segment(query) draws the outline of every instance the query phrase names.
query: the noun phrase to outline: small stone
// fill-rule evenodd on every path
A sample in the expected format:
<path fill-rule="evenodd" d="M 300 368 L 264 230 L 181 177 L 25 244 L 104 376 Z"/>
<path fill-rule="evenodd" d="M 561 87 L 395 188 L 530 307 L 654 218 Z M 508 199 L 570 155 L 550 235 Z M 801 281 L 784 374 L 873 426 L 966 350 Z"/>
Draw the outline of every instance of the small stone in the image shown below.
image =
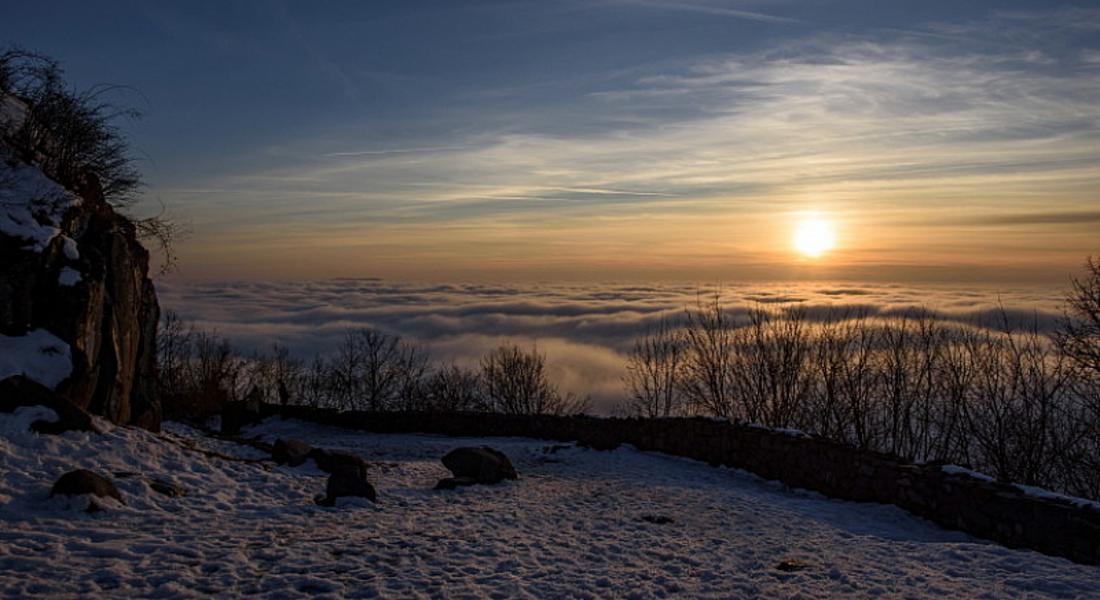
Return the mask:
<path fill-rule="evenodd" d="M 787 559 L 780 562 L 775 568 L 778 570 L 785 572 L 794 572 L 801 571 L 809 567 L 808 565 L 800 561 L 791 559 Z"/>
<path fill-rule="evenodd" d="M 166 496 L 173 498 L 182 497 L 187 495 L 187 491 L 181 486 L 174 482 L 162 479 L 155 478 L 148 481 L 150 489 Z"/>
<path fill-rule="evenodd" d="M 640 517 L 640 520 L 649 523 L 662 525 L 666 524 L 670 524 L 674 523 L 674 519 L 665 515 L 651 515 L 647 514 Z"/>

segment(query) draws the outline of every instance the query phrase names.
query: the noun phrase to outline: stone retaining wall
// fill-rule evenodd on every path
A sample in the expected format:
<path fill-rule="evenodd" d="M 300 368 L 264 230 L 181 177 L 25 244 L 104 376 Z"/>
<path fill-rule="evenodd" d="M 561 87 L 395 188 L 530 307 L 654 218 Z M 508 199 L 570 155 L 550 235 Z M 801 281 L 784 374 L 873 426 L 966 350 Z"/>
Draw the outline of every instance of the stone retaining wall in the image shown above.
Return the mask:
<path fill-rule="evenodd" d="M 382 413 L 328 411 L 289 406 L 284 412 L 286 416 L 320 423 L 381 433 L 427 433 L 454 436 L 510 436 L 574 442 L 597 449 L 612 449 L 621 444 L 748 471 L 763 478 L 847 500 L 893 504 L 949 529 L 959 530 L 1015 548 L 1026 548 L 1088 564 L 1100 564 L 1100 510 L 1066 501 L 1029 495 L 1011 485 L 981 480 L 963 473 L 947 473 L 939 465 L 915 465 L 884 454 L 858 449 L 827 440 L 703 418 L 613 419 L 590 417 L 518 416 L 491 414 Z M 265 407 L 265 412 L 279 412 L 276 407 Z"/>

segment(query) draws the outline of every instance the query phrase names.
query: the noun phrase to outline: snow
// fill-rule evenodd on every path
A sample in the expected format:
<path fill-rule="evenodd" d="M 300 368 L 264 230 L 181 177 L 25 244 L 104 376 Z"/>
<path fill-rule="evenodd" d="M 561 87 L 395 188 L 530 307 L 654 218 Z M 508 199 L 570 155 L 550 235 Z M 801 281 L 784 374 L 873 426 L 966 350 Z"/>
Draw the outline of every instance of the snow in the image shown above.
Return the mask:
<path fill-rule="evenodd" d="M 45 409 L 33 408 L 0 415 L 0 594 L 134 597 L 263 594 L 282 597 L 570 597 L 913 596 L 1089 596 L 1100 588 L 1100 570 L 1028 551 L 1014 550 L 944 530 L 890 506 L 844 502 L 786 488 L 738 471 L 626 448 L 604 453 L 570 445 L 550 453 L 549 442 L 515 438 L 461 439 L 421 435 L 377 435 L 273 419 L 245 433 L 266 438 L 294 437 L 318 446 L 353 451 L 372 461 L 371 477 L 379 492 L 379 503 L 341 500 L 335 509 L 315 506 L 313 496 L 324 491 L 324 475 L 311 463 L 295 468 L 223 459 L 208 452 L 256 459 L 259 451 L 204 437 L 186 426 L 169 423 L 161 434 L 103 424 L 103 435 L 76 432 L 43 437 L 25 430 Z M 485 444 L 509 454 L 521 475 L 518 481 L 446 491 L 431 490 L 436 480 L 448 474 L 438 459 L 454 447 Z M 92 515 L 81 511 L 87 500 L 46 500 L 50 486 L 61 474 L 77 467 L 112 475 L 126 503 Z M 186 497 L 169 499 L 148 489 L 151 476 L 172 480 L 188 490 Z M 774 567 L 786 559 L 805 564 L 805 570 L 784 573 Z M 672 524 L 643 522 L 642 516 L 669 516 Z"/>
<path fill-rule="evenodd" d="M 69 237 L 62 235 L 61 237 L 63 246 L 62 246 L 64 255 L 70 260 L 79 260 L 80 255 L 76 241 Z"/>
<path fill-rule="evenodd" d="M 80 203 L 80 198 L 50 179 L 37 168 L 21 163 L 11 164 L 0 155 L 0 233 L 26 240 L 26 247 L 38 252 L 44 250 L 56 236 L 61 235 L 60 225 L 67 209 Z M 67 257 L 73 260 L 79 257 L 75 242 L 66 237 L 64 250 Z"/>
<path fill-rule="evenodd" d="M 995 478 L 986 474 L 975 471 L 961 466 L 948 464 L 941 467 L 941 471 L 951 474 L 959 474 L 968 476 L 972 478 L 984 481 L 991 482 L 995 481 Z"/>
<path fill-rule="evenodd" d="M 1090 507 L 1100 511 L 1100 502 L 1083 498 L 1066 495 L 1040 488 L 1021 484 L 1014 484 L 1012 485 L 1029 496 L 1064 502 L 1081 507 Z"/>
<path fill-rule="evenodd" d="M 769 431 L 771 432 L 778 433 L 791 437 L 804 438 L 812 437 L 801 430 L 792 428 L 772 428 L 762 424 L 756 423 L 748 423 L 747 426 L 751 428 Z"/>
<path fill-rule="evenodd" d="M 71 374 L 72 366 L 70 348 L 68 344 L 44 329 L 35 329 L 22 336 L 8 336 L 0 335 L 0 380 L 17 375 L 23 375 L 52 389 Z"/>
<path fill-rule="evenodd" d="M 72 286 L 82 281 L 82 276 L 80 272 L 70 267 L 63 267 L 59 274 L 58 281 L 61 286 Z"/>

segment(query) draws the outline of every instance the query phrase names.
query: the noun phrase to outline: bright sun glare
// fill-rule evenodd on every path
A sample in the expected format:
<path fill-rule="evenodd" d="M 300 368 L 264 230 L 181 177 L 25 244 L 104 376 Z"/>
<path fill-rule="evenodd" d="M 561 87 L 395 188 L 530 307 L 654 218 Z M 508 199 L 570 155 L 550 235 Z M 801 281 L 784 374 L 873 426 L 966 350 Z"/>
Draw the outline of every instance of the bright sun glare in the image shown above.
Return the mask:
<path fill-rule="evenodd" d="M 810 258 L 817 258 L 835 247 L 836 241 L 836 236 L 830 223 L 816 218 L 810 218 L 801 222 L 795 230 L 793 241 L 795 249 L 801 254 Z"/>

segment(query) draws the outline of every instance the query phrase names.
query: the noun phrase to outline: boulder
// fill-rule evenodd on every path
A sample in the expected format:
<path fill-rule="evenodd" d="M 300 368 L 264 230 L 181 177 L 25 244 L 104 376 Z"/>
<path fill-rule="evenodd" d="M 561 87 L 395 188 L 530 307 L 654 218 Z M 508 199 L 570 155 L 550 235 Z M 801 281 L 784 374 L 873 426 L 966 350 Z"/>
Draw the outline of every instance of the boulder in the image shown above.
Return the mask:
<path fill-rule="evenodd" d="M 315 448 L 308 453 L 308 457 L 313 459 L 320 470 L 333 474 L 346 471 L 356 474 L 362 478 L 366 478 L 369 465 L 364 459 L 354 454 L 344 451 Z"/>
<path fill-rule="evenodd" d="M 272 457 L 275 462 L 279 464 L 285 464 L 294 467 L 301 465 L 309 458 L 313 448 L 307 443 L 297 440 L 279 438 L 274 444 L 272 451 Z"/>
<path fill-rule="evenodd" d="M 83 469 L 79 469 L 63 474 L 51 489 L 50 496 L 63 495 L 73 496 L 89 494 L 98 497 L 110 497 L 122 503 L 122 498 L 118 490 L 110 480 L 103 476 L 91 471 Z"/>
<path fill-rule="evenodd" d="M 506 455 L 494 449 L 487 447 L 464 447 L 453 450 L 442 458 L 443 465 L 457 478 L 470 478 L 481 484 L 491 484 L 499 482 L 505 479 L 517 479 L 517 474 L 512 464 Z"/>
<path fill-rule="evenodd" d="M 323 506 L 334 506 L 337 498 L 344 497 L 362 497 L 376 503 L 377 496 L 376 491 L 364 475 L 352 470 L 338 470 L 329 476 L 326 487 L 326 495 L 316 502 Z"/>
<path fill-rule="evenodd" d="M 95 431 L 90 414 L 80 408 L 56 392 L 37 382 L 22 376 L 14 376 L 0 381 L 0 412 L 13 412 L 17 407 L 39 405 L 44 406 L 54 411 L 59 418 L 55 421 L 38 420 L 31 424 L 31 429 L 37 433 L 57 434 L 69 431 Z"/>

